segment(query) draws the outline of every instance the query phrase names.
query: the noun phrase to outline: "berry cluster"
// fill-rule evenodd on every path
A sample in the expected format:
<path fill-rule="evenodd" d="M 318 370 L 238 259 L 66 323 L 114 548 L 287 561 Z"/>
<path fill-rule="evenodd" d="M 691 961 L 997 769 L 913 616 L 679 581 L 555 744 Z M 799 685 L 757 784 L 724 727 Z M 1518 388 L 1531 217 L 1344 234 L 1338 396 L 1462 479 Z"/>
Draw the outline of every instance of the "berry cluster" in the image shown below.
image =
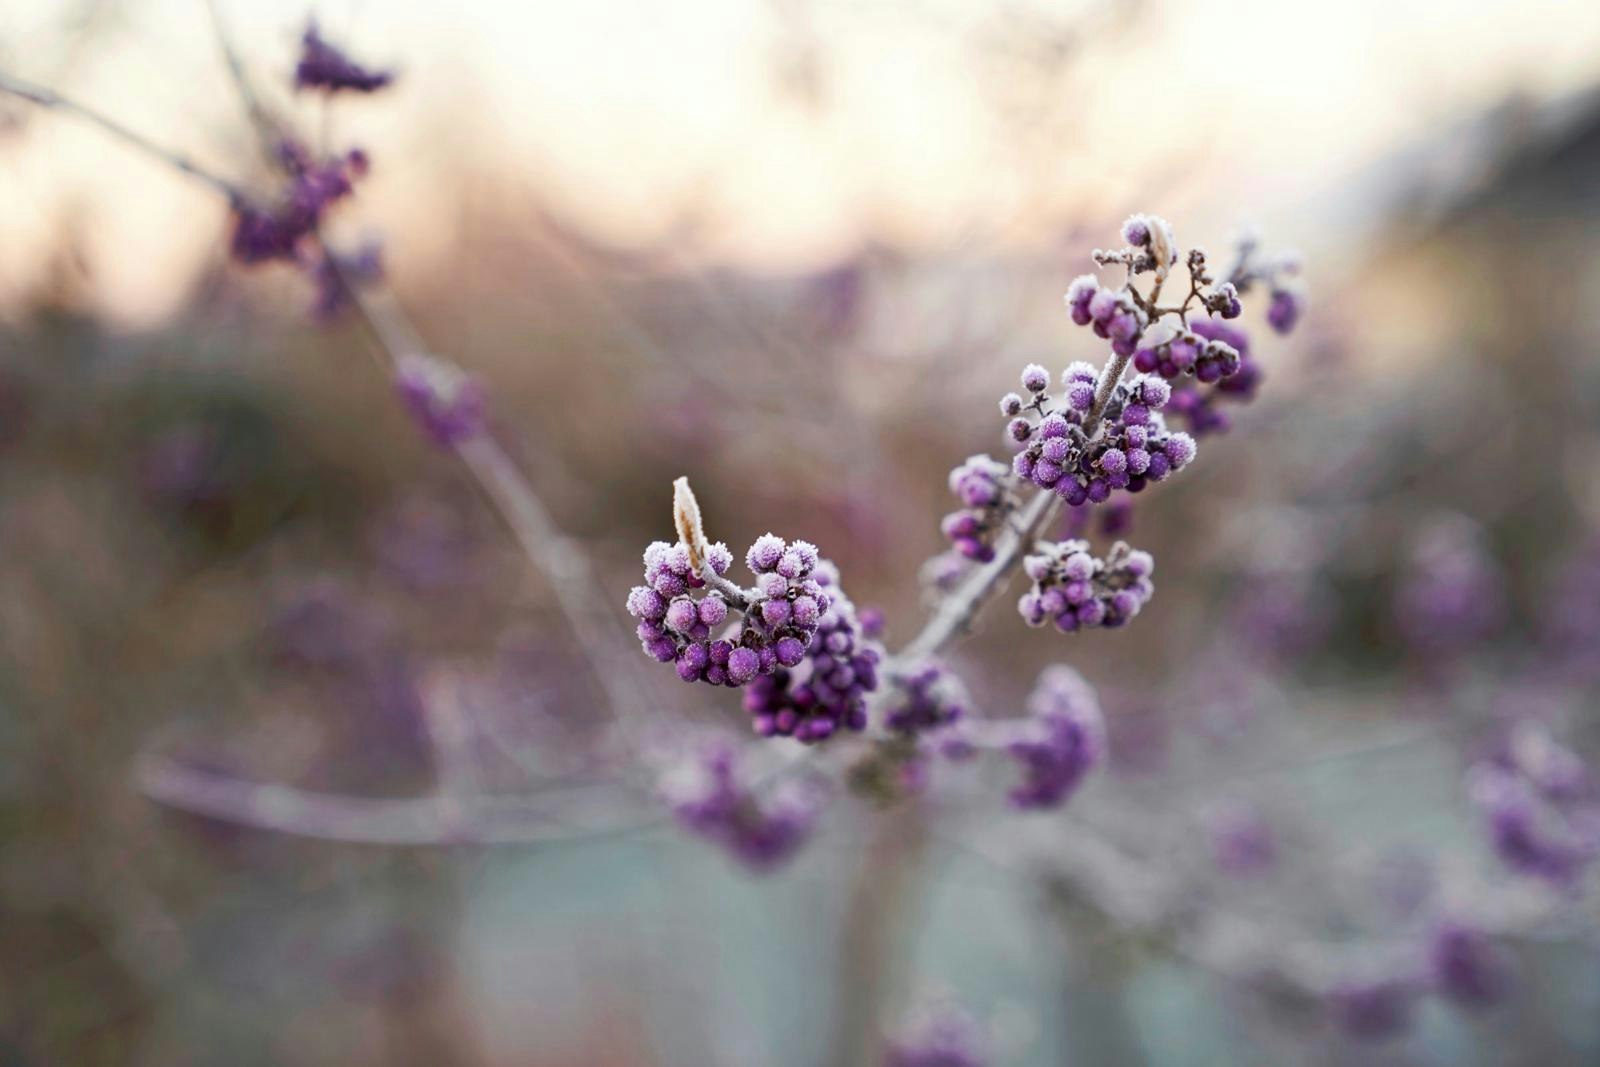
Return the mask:
<path fill-rule="evenodd" d="M 1104 759 L 1106 748 L 1105 724 L 1095 691 L 1077 671 L 1064 665 L 1053 665 L 1043 670 L 1028 700 L 1029 718 L 1018 724 L 1005 747 L 1022 768 L 1023 781 L 1009 793 L 1012 804 L 1023 809 L 1058 808 L 1076 789 L 1087 774 Z"/>
<path fill-rule="evenodd" d="M 673 768 L 660 787 L 677 820 L 691 832 L 721 845 L 736 859 L 753 870 L 769 870 L 792 856 L 809 836 L 826 798 L 817 784 L 805 780 L 789 781 L 759 795 L 739 764 L 733 746 L 714 741 L 703 746 Z"/>
<path fill-rule="evenodd" d="M 1018 414 L 1008 423 L 1007 435 L 1018 450 L 1013 462 L 1013 473 L 1044 489 L 1054 490 L 1068 505 L 1105 502 L 1116 489 L 1138 492 L 1189 464 L 1196 452 L 1194 439 L 1184 432 L 1169 432 L 1160 413 L 1171 398 L 1171 387 L 1158 377 L 1142 376 L 1117 384 L 1110 394 L 1094 436 L 1090 438 L 1084 428 L 1094 407 L 1097 373 L 1090 364 L 1078 362 L 1063 371 L 1064 404 L 1059 411 L 1048 408 L 1051 398 L 1042 386 L 1035 391 L 1032 407 L 1038 418 Z"/>
<path fill-rule="evenodd" d="M 1133 354 L 1149 321 L 1148 316 L 1127 290 L 1118 291 L 1101 285 L 1095 275 L 1087 274 L 1074 279 L 1066 293 L 1065 300 L 1073 321 L 1079 325 L 1090 325 L 1096 335 L 1110 340 L 1113 351 L 1122 356 Z"/>
<path fill-rule="evenodd" d="M 1577 755 L 1554 740 L 1540 725 L 1526 721 L 1514 728 L 1502 753 L 1474 765 L 1467 774 L 1471 797 L 1485 819 L 1493 846 L 1501 861 L 1514 872 L 1565 886 L 1576 880 L 1600 852 L 1600 801 L 1586 767 Z"/>
<path fill-rule="evenodd" d="M 888 1042 L 883 1062 L 885 1067 L 984 1067 L 991 1062 L 985 1033 L 976 1021 L 954 1004 L 940 1003 L 921 1007 Z"/>
<path fill-rule="evenodd" d="M 1406 576 L 1396 592 L 1394 614 L 1404 637 L 1415 650 L 1436 658 L 1466 651 L 1502 623 L 1506 608 L 1504 582 L 1482 528 L 1474 521 L 1459 514 L 1445 514 L 1429 520 L 1410 550 L 1407 565 L 1399 571 Z"/>
<path fill-rule="evenodd" d="M 960 680 L 937 662 L 928 661 L 920 665 L 914 670 L 896 679 L 895 697 L 885 710 L 885 725 L 892 731 L 907 735 L 921 735 L 953 726 L 963 721 L 969 713 L 970 698 Z"/>
<path fill-rule="evenodd" d="M 973 455 L 949 473 L 949 488 L 963 507 L 944 516 L 941 527 L 944 534 L 952 543 L 952 549 L 964 559 L 982 563 L 994 558 L 993 540 L 1016 502 L 1008 482 L 1009 467 L 985 455 Z M 1007 399 L 1017 401 L 1017 410 L 1021 409 L 1021 400 L 1012 393 Z"/>
<path fill-rule="evenodd" d="M 1170 225 L 1155 216 L 1135 215 L 1123 225 L 1124 249 L 1094 252 L 1099 266 L 1120 265 L 1128 270 L 1129 283 L 1117 291 L 1101 285 L 1094 275 L 1081 276 L 1070 285 L 1065 301 L 1074 321 L 1113 341 L 1113 350 L 1122 355 L 1133 353 L 1136 370 L 1171 380 L 1187 374 L 1195 383 L 1176 390 L 1170 411 L 1186 419 L 1192 434 L 1227 430 L 1229 417 L 1216 406 L 1219 400 L 1247 401 L 1253 397 L 1261 377 L 1261 368 L 1250 360 L 1247 334 L 1225 322 L 1242 315 L 1242 296 L 1259 285 L 1271 291 L 1267 322 L 1277 333 L 1289 333 L 1303 313 L 1305 300 L 1293 279 L 1300 267 L 1294 257 L 1262 257 L 1254 237 L 1240 240 L 1233 263 L 1222 278 L 1212 274 L 1205 251 L 1194 247 L 1185 256 L 1190 290 L 1179 306 L 1160 306 L 1157 300 L 1179 257 Z M 1155 285 L 1147 298 L 1131 285 L 1134 275 L 1155 273 Z M 1151 343 L 1139 345 L 1168 315 L 1176 321 Z M 1208 313 L 1206 319 L 1193 316 L 1196 310 Z"/>
<path fill-rule="evenodd" d="M 312 22 L 303 33 L 301 54 L 296 67 L 294 81 L 297 90 L 314 89 L 329 93 L 345 90 L 369 94 L 385 87 L 393 81 L 393 71 L 367 69 L 354 62 L 342 50 L 323 39 L 316 24 Z"/>
<path fill-rule="evenodd" d="M 1464 1008 L 1479 1009 L 1495 1003 L 1508 993 L 1513 976 L 1507 959 L 1491 937 L 1477 927 L 1448 916 L 1434 921 L 1423 937 L 1417 961 L 1399 959 L 1384 969 L 1336 981 L 1326 993 L 1324 1006 L 1333 1022 L 1355 1037 L 1372 1041 L 1392 1037 L 1406 1030 L 1421 998 L 1431 993 Z"/>
<path fill-rule="evenodd" d="M 488 397 L 482 382 L 449 363 L 426 356 L 411 355 L 401 359 L 397 368 L 395 383 L 402 404 L 426 437 L 441 449 L 456 446 L 480 434 L 485 427 L 488 415 Z"/>
<path fill-rule="evenodd" d="M 704 590 L 708 579 L 693 565 L 693 554 L 685 543 L 652 542 L 644 555 L 646 585 L 633 587 L 626 603 L 629 613 L 640 620 L 637 631 L 645 651 L 660 662 L 674 662 L 680 679 L 741 687 L 756 677 L 801 664 L 832 599 L 812 573 L 820 561 L 816 547 L 804 541 L 785 542 L 771 533 L 758 538 L 746 553 L 746 563 L 757 578 L 755 590 L 746 591 L 725 583 L 734 600 L 721 589 Z M 732 562 L 732 554 L 721 542 L 707 546 L 705 565 L 716 578 L 724 577 Z M 722 638 L 713 639 L 713 630 L 727 622 L 735 609 L 744 615 L 738 627 Z"/>
<path fill-rule="evenodd" d="M 1206 344 L 1224 346 L 1239 355 L 1235 369 L 1215 382 L 1212 388 L 1202 388 L 1201 384 L 1188 384 L 1175 388 L 1167 412 L 1186 420 L 1190 432 L 1196 436 L 1227 431 L 1231 426 L 1231 417 L 1219 404 L 1224 400 L 1241 403 L 1254 399 L 1263 376 L 1260 363 L 1252 358 L 1249 337 L 1243 330 L 1212 318 L 1194 322 L 1190 331 Z M 1209 380 L 1196 374 L 1201 383 Z"/>
<path fill-rule="evenodd" d="M 286 140 L 279 145 L 279 162 L 290 179 L 278 203 L 266 207 L 246 202 L 235 203 L 231 255 L 240 262 L 249 266 L 276 259 L 294 262 L 300 259 L 302 244 L 313 235 L 330 207 L 353 192 L 355 180 L 366 175 L 369 165 L 365 152 L 356 148 L 341 156 L 318 161 L 298 142 Z"/>
<path fill-rule="evenodd" d="M 1018 611 L 1030 626 L 1041 626 L 1051 621 L 1063 632 L 1095 627 L 1118 628 L 1134 618 L 1153 594 L 1153 559 L 1148 552 L 1130 549 L 1125 542 L 1117 542 L 1104 560 L 1092 556 L 1087 541 L 1068 540 L 1042 546 L 1044 550 L 1025 558 L 1022 569 L 1035 584 L 1018 602 Z"/>
<path fill-rule="evenodd" d="M 1158 374 L 1164 379 L 1173 379 L 1182 374 L 1189 374 L 1202 383 L 1214 383 L 1237 373 L 1242 365 L 1241 353 L 1233 344 L 1207 335 L 1216 331 L 1182 330 L 1171 337 L 1151 346 L 1140 348 L 1134 355 L 1134 367 L 1141 372 Z"/>
<path fill-rule="evenodd" d="M 831 595 L 824 590 L 821 575 L 812 576 L 821 561 L 816 546 L 800 539 L 789 543 L 770 533 L 760 536 L 746 553 L 746 565 L 756 576 L 755 595 L 751 597 L 738 638 L 739 646 L 757 652 L 759 674 L 769 674 L 779 666 L 791 667 L 799 665 L 831 604 Z M 734 674 L 737 685 L 749 680 Z"/>
<path fill-rule="evenodd" d="M 745 689 L 744 708 L 752 714 L 754 731 L 762 737 L 787 736 L 808 743 L 821 742 L 843 728 L 860 733 L 867 725 L 866 695 L 877 688 L 881 648 L 869 638 L 854 606 L 839 587 L 836 569 L 825 560 L 815 569 L 815 581 L 828 589 L 828 603 L 802 660 L 792 671 L 783 667 L 753 680 Z"/>
<path fill-rule="evenodd" d="M 646 652 L 660 662 L 675 662 L 679 675 L 687 681 L 704 680 L 718 685 L 739 684 L 754 676 L 759 666 L 755 652 L 748 650 L 736 658 L 730 641 L 710 642 L 711 629 L 727 621 L 730 608 L 721 592 L 711 591 L 696 599 L 690 592 L 704 589 L 706 581 L 694 568 L 691 551 L 682 541 L 672 545 L 656 540 L 644 552 L 645 585 L 632 587 L 626 604 L 629 614 L 640 620 L 636 631 Z M 706 565 L 716 575 L 723 576 L 732 564 L 732 553 L 720 541 L 708 547 Z M 735 668 L 744 676 L 737 684 L 731 680 Z"/>

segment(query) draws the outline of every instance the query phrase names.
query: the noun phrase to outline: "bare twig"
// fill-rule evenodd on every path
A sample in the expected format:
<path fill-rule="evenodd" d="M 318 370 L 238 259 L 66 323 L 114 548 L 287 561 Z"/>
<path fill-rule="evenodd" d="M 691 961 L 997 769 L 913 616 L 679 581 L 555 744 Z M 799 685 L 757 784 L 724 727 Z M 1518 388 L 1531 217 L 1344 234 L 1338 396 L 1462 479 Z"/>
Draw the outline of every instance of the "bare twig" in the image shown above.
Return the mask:
<path fill-rule="evenodd" d="M 234 203 L 243 202 L 243 192 L 233 183 L 211 172 L 180 153 L 157 144 L 123 124 L 54 91 L 0 71 L 0 91 L 29 101 L 39 106 L 72 114 L 97 126 L 111 135 L 192 178 L 204 183 Z"/>

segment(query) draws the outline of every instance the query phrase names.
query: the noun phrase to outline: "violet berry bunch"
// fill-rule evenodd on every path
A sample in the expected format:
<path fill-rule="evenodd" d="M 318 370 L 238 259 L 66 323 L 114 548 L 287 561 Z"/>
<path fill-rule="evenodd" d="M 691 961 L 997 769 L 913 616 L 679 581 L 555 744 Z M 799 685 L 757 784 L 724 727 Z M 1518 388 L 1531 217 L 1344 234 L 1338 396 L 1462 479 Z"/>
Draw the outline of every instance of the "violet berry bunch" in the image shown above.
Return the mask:
<path fill-rule="evenodd" d="M 640 620 L 636 631 L 646 652 L 661 662 L 673 662 L 681 679 L 736 687 L 783 667 L 794 667 L 802 661 L 829 603 L 829 596 L 810 574 L 820 560 L 815 546 L 801 540 L 790 544 L 770 533 L 757 539 L 746 554 L 746 563 L 758 579 L 754 590 L 743 590 L 724 579 L 732 564 L 732 554 L 721 541 L 707 546 L 700 567 L 688 543 L 653 542 L 644 553 L 645 585 L 633 587 L 627 601 L 628 612 Z M 722 636 L 713 637 L 735 611 L 743 618 Z M 720 580 L 718 588 L 707 589 L 708 580 Z"/>
<path fill-rule="evenodd" d="M 754 588 L 744 589 L 727 579 L 733 556 L 722 542 L 706 543 L 698 506 L 685 478 L 675 484 L 674 513 L 681 537 L 677 543 L 653 542 L 644 553 L 645 584 L 631 589 L 625 607 L 638 621 L 637 634 L 646 653 L 662 663 L 673 663 L 680 679 L 747 689 L 744 702 L 756 734 L 817 743 L 841 731 L 862 732 L 868 723 L 866 696 L 877 688 L 881 646 L 867 634 L 853 604 L 840 588 L 838 571 L 809 541 L 786 541 L 770 533 L 755 539 L 744 558 L 755 579 Z"/>
<path fill-rule="evenodd" d="M 994 538 L 1003 527 L 1007 517 L 1016 506 L 1016 499 L 1008 477 L 1009 467 L 986 455 L 973 455 L 949 473 L 950 490 L 962 504 L 961 508 L 946 515 L 941 524 L 942 533 L 952 542 L 952 549 L 965 560 L 982 563 L 994 558 Z"/>
<path fill-rule="evenodd" d="M 1218 401 L 1245 402 L 1254 396 L 1261 378 L 1261 367 L 1251 359 L 1248 334 L 1230 323 L 1242 315 L 1245 297 L 1255 288 L 1269 289 L 1268 324 L 1279 333 L 1288 333 L 1302 315 L 1305 300 L 1295 280 L 1299 267 L 1294 257 L 1264 257 L 1253 237 L 1239 240 L 1230 266 L 1219 275 L 1212 272 L 1206 251 L 1193 247 L 1183 257 L 1190 288 L 1181 304 L 1160 306 L 1160 293 L 1180 258 L 1171 226 L 1156 216 L 1134 215 L 1123 224 L 1124 248 L 1096 251 L 1093 258 L 1100 267 L 1119 265 L 1127 269 L 1127 283 L 1113 290 L 1091 274 L 1078 277 L 1067 290 L 1066 303 L 1074 321 L 1111 340 L 1114 353 L 1133 355 L 1135 370 L 1169 380 L 1186 379 L 1185 384 L 1175 386 L 1170 411 L 1186 420 L 1191 434 L 1225 431 L 1231 422 Z M 1154 274 L 1154 285 L 1147 297 L 1132 285 L 1135 276 Z"/>
<path fill-rule="evenodd" d="M 1060 806 L 1075 792 L 1089 772 L 1103 761 L 1106 751 L 1106 731 L 1103 714 L 1093 687 L 1073 668 L 1055 664 L 1042 671 L 1028 700 L 1029 717 L 1011 726 L 1005 748 L 1022 770 L 1022 780 L 1009 794 L 1012 805 L 1022 809 L 1052 809 Z"/>
<path fill-rule="evenodd" d="M 716 843 L 751 870 L 767 870 L 784 862 L 806 841 L 825 805 L 827 795 L 818 782 L 806 779 L 788 781 L 762 796 L 734 747 L 720 740 L 707 740 L 685 759 L 676 762 L 662 780 L 660 791 L 678 822 L 693 834 Z"/>
<path fill-rule="evenodd" d="M 815 569 L 815 580 L 827 591 L 827 606 L 817 625 L 806 654 L 799 664 L 782 666 L 753 680 L 745 689 L 744 703 L 757 736 L 787 736 L 808 743 L 821 742 L 842 729 L 861 733 L 868 725 L 867 696 L 878 688 L 881 645 L 869 638 L 852 602 L 839 587 L 836 567 L 824 560 Z"/>
<path fill-rule="evenodd" d="M 1097 627 L 1114 628 L 1126 625 L 1153 596 L 1153 558 L 1148 552 L 1132 549 L 1124 542 L 1117 542 L 1104 559 L 1092 555 L 1089 543 L 1078 539 L 1041 545 L 1041 550 L 1024 558 L 1023 569 L 1034 585 L 1018 600 L 1018 610 L 1028 625 L 1036 627 L 1052 622 L 1062 633 Z"/>
<path fill-rule="evenodd" d="M 1032 406 L 1038 418 L 1019 415 L 1009 421 L 1006 434 L 1019 450 L 1013 460 L 1013 473 L 1043 489 L 1054 490 L 1069 506 L 1104 503 L 1115 489 L 1137 493 L 1186 466 L 1196 455 L 1195 441 L 1187 434 L 1169 432 L 1160 413 L 1171 397 L 1171 388 L 1159 378 L 1144 375 L 1115 385 L 1099 415 L 1099 424 L 1092 438 L 1085 428 L 1095 416 L 1097 371 L 1088 363 L 1074 363 L 1063 372 L 1064 402 L 1058 410 L 1049 407 L 1050 395 L 1039 389 Z"/>
<path fill-rule="evenodd" d="M 943 730 L 964 723 L 969 713 L 970 698 L 961 680 L 936 661 L 927 661 L 898 678 L 894 700 L 886 707 L 885 724 L 890 730 L 900 734 L 914 736 Z"/>

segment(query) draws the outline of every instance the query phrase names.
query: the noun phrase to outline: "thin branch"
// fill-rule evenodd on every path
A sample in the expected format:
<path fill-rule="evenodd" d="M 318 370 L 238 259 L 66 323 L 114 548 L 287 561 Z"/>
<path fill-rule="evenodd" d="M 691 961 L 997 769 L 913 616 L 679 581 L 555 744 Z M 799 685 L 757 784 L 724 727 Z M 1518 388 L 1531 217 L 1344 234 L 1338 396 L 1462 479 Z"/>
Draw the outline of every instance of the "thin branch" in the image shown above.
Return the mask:
<path fill-rule="evenodd" d="M 995 546 L 995 557 L 967 578 L 957 590 L 944 599 L 920 632 L 891 662 L 891 675 L 896 667 L 909 668 L 921 659 L 938 654 L 954 640 L 968 632 L 982 608 L 1004 589 L 1023 556 L 1055 514 L 1061 500 L 1053 491 L 1041 490 L 1036 493 L 1021 513 L 1017 525 L 1008 524 Z M 1103 369 L 1097 384 L 1094 402 L 1082 428 L 1087 439 L 1094 436 L 1115 389 L 1131 359 L 1131 355 L 1113 355 Z"/>
<path fill-rule="evenodd" d="M 159 145 L 121 123 L 54 91 L 0 71 L 0 91 L 29 101 L 39 106 L 72 114 L 97 126 L 123 142 L 193 178 L 206 184 L 235 204 L 246 199 L 238 186 L 200 166 L 183 154 Z"/>
<path fill-rule="evenodd" d="M 282 139 L 280 125 L 263 104 L 250 79 L 238 52 L 222 18 L 217 0 L 205 0 L 215 37 L 226 66 L 252 126 L 260 139 L 263 152 L 268 160 L 277 161 L 277 142 Z"/>
<path fill-rule="evenodd" d="M 611 782 L 544 791 L 533 796 L 463 796 L 439 794 L 401 798 L 361 797 L 251 781 L 200 769 L 163 756 L 144 756 L 136 766 L 136 785 L 147 797 L 180 810 L 252 828 L 338 842 L 383 845 L 433 845 L 459 843 L 560 843 L 651 830 L 670 821 L 660 810 L 641 809 L 637 793 Z M 609 804 L 596 804 L 596 794 L 604 794 Z"/>

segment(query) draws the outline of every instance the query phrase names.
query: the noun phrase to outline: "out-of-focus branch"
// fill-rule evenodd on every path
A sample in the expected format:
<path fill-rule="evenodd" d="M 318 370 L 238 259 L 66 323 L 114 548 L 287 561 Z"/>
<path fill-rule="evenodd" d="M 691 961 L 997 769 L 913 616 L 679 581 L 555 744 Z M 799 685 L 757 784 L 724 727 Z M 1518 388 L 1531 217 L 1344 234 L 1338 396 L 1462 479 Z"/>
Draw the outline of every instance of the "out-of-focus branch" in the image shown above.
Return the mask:
<path fill-rule="evenodd" d="M 39 106 L 72 114 L 96 126 L 134 148 L 213 188 L 235 204 L 243 199 L 243 194 L 233 183 L 211 172 L 180 153 L 160 145 L 113 119 L 52 90 L 0 71 L 0 91 L 29 101 Z"/>
<path fill-rule="evenodd" d="M 561 843 L 645 831 L 665 824 L 669 817 L 640 804 L 638 791 L 616 782 L 544 790 L 534 795 L 472 795 L 437 793 L 417 797 L 377 798 L 314 791 L 278 784 L 255 782 L 190 766 L 166 756 L 146 755 L 137 764 L 135 779 L 138 789 L 153 800 L 187 812 L 256 829 L 340 842 L 382 845 L 433 845 L 463 843 Z"/>

